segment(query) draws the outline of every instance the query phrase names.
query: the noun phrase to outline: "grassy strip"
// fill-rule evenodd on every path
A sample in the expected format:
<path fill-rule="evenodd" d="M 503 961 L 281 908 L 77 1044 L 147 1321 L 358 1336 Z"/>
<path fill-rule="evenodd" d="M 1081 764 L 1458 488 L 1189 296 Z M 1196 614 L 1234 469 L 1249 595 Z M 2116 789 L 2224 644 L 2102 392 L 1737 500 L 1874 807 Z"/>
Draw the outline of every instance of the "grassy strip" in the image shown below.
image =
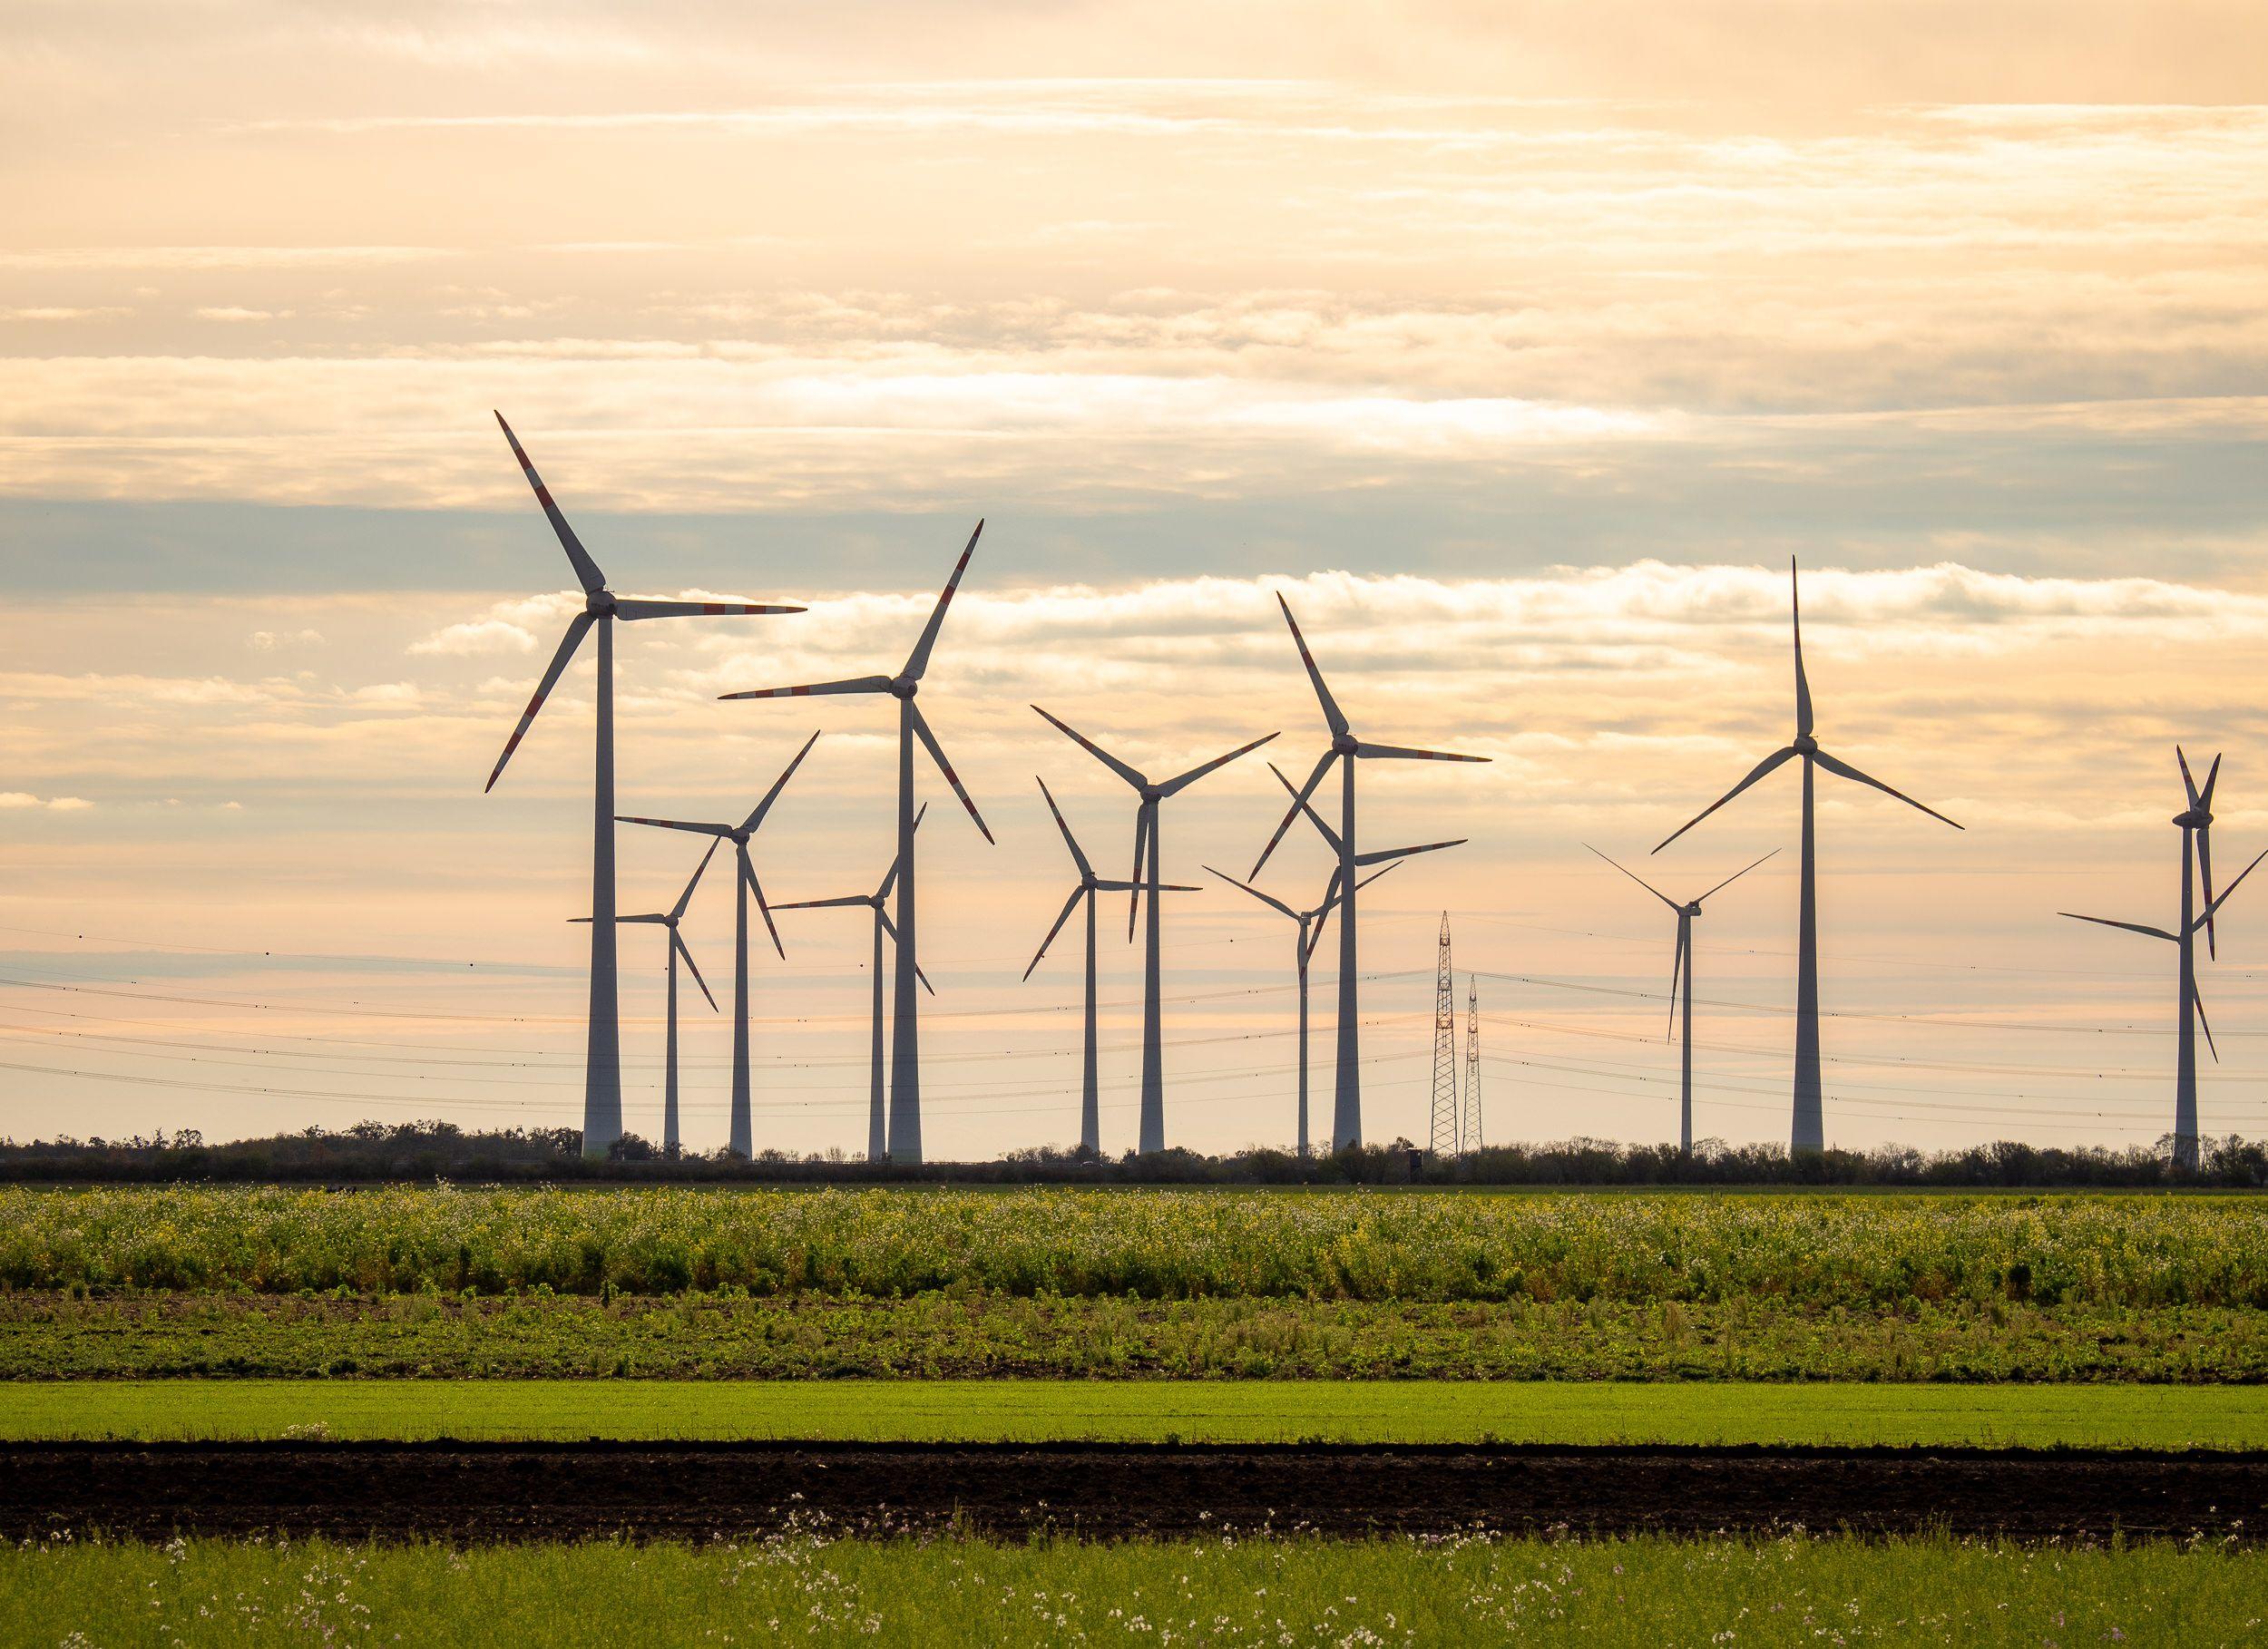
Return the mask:
<path fill-rule="evenodd" d="M 16 1643 L 90 1645 L 395 1641 L 465 1645 L 669 1645 L 793 1635 L 804 1642 L 1041 1645 L 1102 1641 L 1366 1644 L 1520 1644 L 1806 1645 L 1861 1641 L 1891 1645 L 2209 1644 L 2258 1640 L 2268 1556 L 2164 1546 L 2078 1550 L 1909 1541 L 1784 1540 L 1758 1544 L 1633 1539 L 1575 1544 L 1473 1537 L 1446 1543 L 1274 1540 L 1118 1545 L 777 1541 L 752 1547 L 592 1545 L 470 1549 L 185 1542 L 164 1547 L 84 1546 L 0 1550 L 0 1612 Z"/>
<path fill-rule="evenodd" d="M 1108 1440 L 1774 1444 L 2268 1449 L 2268 1390 L 2238 1387 L 1784 1385 L 1364 1382 L 827 1381 L 824 1382 L 216 1381 L 20 1384 L 0 1388 L 0 1439 L 230 1439 L 316 1434 L 337 1439 L 578 1439 Z"/>
<path fill-rule="evenodd" d="M 787 1379 L 839 1377 L 1863 1381 L 2240 1382 L 2268 1381 L 2268 1312 L 2191 1306 L 2136 1310 L 1967 1303 L 1884 1311 L 1815 1310 L 1773 1298 L 1714 1304 L 1510 1302 L 1493 1304 L 1245 1300 L 1149 1301 L 1024 1298 L 955 1290 L 895 1301 L 677 1295 L 657 1298 L 382 1296 L 372 1298 L 160 1295 L 87 1300 L 55 1294 L 0 1293 L 0 1380 L 201 1376 Z"/>
<path fill-rule="evenodd" d="M 2253 1197 L 1621 1195 L 1605 1199 L 1516 1195 L 1296 1195 L 1135 1190 L 899 1191 L 513 1190 L 395 1187 L 353 1192 L 188 1188 L 43 1192 L 0 1186 L 0 1287 L 23 1290 L 203 1289 L 262 1293 L 668 1294 L 695 1290 L 887 1299 L 955 1287 L 1031 1297 L 1724 1304 L 1752 1297 L 1823 1310 L 1962 1302 L 2115 1310 L 2268 1307 L 2268 1199 Z"/>

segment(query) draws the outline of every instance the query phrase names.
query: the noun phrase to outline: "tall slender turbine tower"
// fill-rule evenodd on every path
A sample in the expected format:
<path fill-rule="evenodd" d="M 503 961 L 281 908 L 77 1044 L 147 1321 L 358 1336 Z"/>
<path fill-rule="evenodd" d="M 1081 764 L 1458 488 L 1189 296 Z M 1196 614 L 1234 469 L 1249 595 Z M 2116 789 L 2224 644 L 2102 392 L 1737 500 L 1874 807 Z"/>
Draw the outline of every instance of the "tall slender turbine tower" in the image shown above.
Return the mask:
<path fill-rule="evenodd" d="M 806 610 L 792 605 L 618 599 L 554 502 L 501 413 L 497 419 L 586 596 L 584 610 L 575 615 L 484 788 L 491 791 L 589 630 L 597 627 L 597 698 L 591 944 L 582 1149 L 586 1156 L 605 1156 L 622 1130 L 618 1004 L 613 821 L 614 755 L 612 622 L 699 615 L 778 615 Z"/>
<path fill-rule="evenodd" d="M 1677 915 L 1676 948 L 1674 956 L 1670 1018 L 1665 1039 L 1678 1032 L 1680 976 L 1685 988 L 1682 1000 L 1680 1154 L 1690 1156 L 1693 1139 L 1693 977 L 1692 936 L 1694 921 L 1702 914 L 1703 903 L 1775 854 L 1776 848 L 1695 899 L 1683 903 L 1676 902 L 1593 846 L 1586 845 L 1591 852 L 1668 906 Z"/>
<path fill-rule="evenodd" d="M 718 1007 L 679 932 L 679 924 L 719 844 L 713 840 L 676 902 L 668 912 L 616 916 L 621 924 L 659 924 L 667 929 L 667 1017 L 664 1121 L 661 1143 L 665 1152 L 680 1147 L 679 1068 L 678 963 L 680 956 L 714 1012 Z M 593 919 L 582 916 L 572 921 L 589 922 Z"/>
<path fill-rule="evenodd" d="M 1085 992 L 1080 1148 L 1090 1155 L 1100 1156 L 1097 957 L 1097 893 L 1103 891 L 1137 892 L 1140 883 L 1100 880 L 1080 847 L 1042 780 L 1037 780 L 1072 859 L 1080 879 L 1022 977 L 1028 980 L 1078 904 L 1085 901 Z M 1158 891 L 1198 891 L 1185 885 L 1158 883 Z"/>
<path fill-rule="evenodd" d="M 1822 749 L 1813 733 L 1813 704 L 1804 668 L 1800 633 L 1800 599 L 1795 589 L 1796 567 L 1791 559 L 1791 581 L 1795 674 L 1795 734 L 1792 742 L 1769 755 L 1728 792 L 1652 850 L 1655 854 L 1790 759 L 1802 759 L 1798 981 L 1791 1146 L 1795 1153 L 1818 1152 L 1824 1148 L 1820 1065 L 1813 802 L 1815 768 L 1872 787 L 1956 829 L 1964 828 L 1952 820 Z"/>
<path fill-rule="evenodd" d="M 1296 911 L 1271 895 L 1208 864 L 1207 870 L 1297 923 L 1295 943 L 1295 959 L 1298 1029 L 1296 1133 L 1298 1155 L 1304 1159 L 1312 1155 L 1309 1096 L 1309 964 L 1336 898 L 1335 884 L 1321 903 L 1305 911 Z M 1397 866 L 1398 859 L 1362 880 L 1360 886 L 1368 886 Z"/>
<path fill-rule="evenodd" d="M 1341 922 L 1333 1150 L 1359 1146 L 1362 1137 L 1358 960 L 1354 866 L 1362 862 L 1356 853 L 1355 764 L 1361 759 L 1407 759 L 1482 762 L 1491 758 L 1365 742 L 1356 738 L 1325 682 L 1285 599 L 1279 594 L 1279 603 L 1332 736 L 1332 746 L 1319 760 L 1250 872 L 1256 878 L 1296 814 L 1335 762 L 1343 762 L 1340 829 L 1336 836 L 1340 884 L 1348 890 Z"/>
<path fill-rule="evenodd" d="M 886 912 L 889 897 L 901 864 L 894 859 L 889 871 L 874 893 L 777 904 L 774 911 L 863 906 L 872 913 L 870 1100 L 867 1161 L 878 1163 L 887 1160 L 885 1097 L 885 1043 L 884 937 L 894 938 L 895 931 Z M 926 804 L 914 817 L 916 832 L 926 814 Z M 935 992 L 924 974 L 918 982 L 934 996 Z"/>
<path fill-rule="evenodd" d="M 820 734 L 815 730 L 749 815 L 738 825 L 624 815 L 621 822 L 709 835 L 734 843 L 737 866 L 736 885 L 735 1007 L 729 1148 L 745 1158 L 753 1155 L 749 1053 L 748 897 L 752 893 L 779 956 L 785 961 L 784 947 L 753 866 L 748 844 Z"/>
<path fill-rule="evenodd" d="M 1130 940 L 1144 891 L 1150 894 L 1146 928 L 1144 1020 L 1139 1151 L 1146 1155 L 1165 1149 L 1162 1087 L 1161 958 L 1160 918 L 1157 894 L 1162 890 L 1158 815 L 1160 803 L 1184 790 L 1203 776 L 1278 737 L 1273 732 L 1173 777 L 1158 784 L 1035 705 L 1033 710 L 1137 790 L 1140 798 L 1137 812 L 1132 882 L 1138 884 L 1130 897 L 1129 935 Z"/>
<path fill-rule="evenodd" d="M 2201 929 L 2210 937 L 2216 912 L 2268 853 L 2264 852 L 2216 896 L 2211 891 L 2209 849 L 2204 845 L 2213 819 L 2210 805 L 2221 759 L 2216 756 L 2202 789 L 2192 782 L 2185 758 L 2177 751 L 2189 805 L 2173 819 L 2182 836 L 2180 918 L 2178 932 L 2065 912 L 2058 914 L 2175 942 L 2177 948 L 2177 1053 L 2174 1139 L 2175 1160 L 2181 1167 L 2195 1169 L 2199 1157 L 2195 1034 L 2201 1026 L 2216 1063 L 2217 1054 L 2196 984 L 2193 940 Z M 2197 910 L 2197 871 L 2202 858 L 2204 902 L 2202 912 Z"/>
<path fill-rule="evenodd" d="M 1455 1016 L 1451 932 L 1448 913 L 1443 910 L 1438 941 L 1432 1104 L 1429 1150 L 1436 1157 L 1456 1155 L 1461 1142 L 1456 1075 Z"/>
<path fill-rule="evenodd" d="M 1468 1154 L 1480 1152 L 1483 1146 L 1483 1136 L 1480 1074 L 1480 1045 L 1477 1010 L 1477 975 L 1470 975 L 1467 1012 L 1466 1071 L 1463 1149 Z"/>
<path fill-rule="evenodd" d="M 984 526 L 980 519 L 904 668 L 894 677 L 875 676 L 801 686 L 751 690 L 721 695 L 725 700 L 843 694 L 888 694 L 898 700 L 897 900 L 888 1155 L 893 1161 L 919 1164 L 923 1159 L 917 992 L 916 863 L 914 852 L 914 744 L 918 739 L 988 843 L 994 840 L 914 701 L 944 618 Z"/>
<path fill-rule="evenodd" d="M 1304 814 L 1337 860 L 1326 889 L 1323 912 L 1341 903 L 1342 889 L 1357 889 L 1378 878 L 1354 879 L 1354 871 L 1370 864 L 1383 864 L 1464 844 L 1465 838 L 1360 854 L 1350 853 L 1351 844 L 1330 827 L 1277 766 L 1270 763 L 1270 770 L 1291 798 L 1291 808 L 1294 815 Z M 1341 918 L 1342 931 L 1341 968 L 1351 965 L 1345 935 L 1354 915 L 1354 902 L 1351 893 L 1344 899 L 1345 910 Z M 1334 1152 L 1359 1144 L 1359 1135 L 1352 1140 L 1334 1133 Z M 1343 1013 L 1347 998 L 1344 977 L 1341 981 L 1340 1001 Z M 1343 1059 L 1348 1044 L 1342 1026 L 1339 1046 Z M 1334 1121 L 1345 1116 L 1343 1107 Z"/>

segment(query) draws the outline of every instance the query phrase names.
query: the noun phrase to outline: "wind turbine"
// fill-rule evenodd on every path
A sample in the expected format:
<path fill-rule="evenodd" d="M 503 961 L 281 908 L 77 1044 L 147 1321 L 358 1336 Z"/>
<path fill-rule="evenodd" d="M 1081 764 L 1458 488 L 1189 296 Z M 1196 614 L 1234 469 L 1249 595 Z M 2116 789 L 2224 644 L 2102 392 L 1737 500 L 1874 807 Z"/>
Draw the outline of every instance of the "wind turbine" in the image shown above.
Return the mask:
<path fill-rule="evenodd" d="M 1695 899 L 1680 904 L 1596 848 L 1585 844 L 1591 852 L 1670 907 L 1677 918 L 1671 994 L 1670 1021 L 1665 1037 L 1677 1033 L 1680 1007 L 1678 990 L 1681 974 L 1685 989 L 1682 1000 L 1680 1153 L 1690 1156 L 1693 1138 L 1693 1054 L 1692 1037 L 1693 982 L 1692 938 L 1693 922 L 1702 914 L 1704 902 L 1762 864 L 1780 850 L 1773 850 Z"/>
<path fill-rule="evenodd" d="M 1295 950 L 1298 1027 L 1297 1150 L 1303 1160 L 1311 1155 L 1309 1118 L 1309 962 L 1335 900 L 1334 893 L 1311 910 L 1297 911 L 1259 889 L 1207 864 L 1209 873 L 1234 885 L 1297 923 Z M 1358 886 L 1367 886 L 1397 867 L 1398 860 L 1358 882 Z"/>
<path fill-rule="evenodd" d="M 1802 759 L 1798 981 L 1791 1149 L 1797 1154 L 1824 1149 L 1820 1063 L 1813 801 L 1815 768 L 1872 787 L 1954 828 L 1964 828 L 1953 820 L 1823 750 L 1813 736 L 1813 703 L 1803 664 L 1795 561 L 1790 559 L 1796 695 L 1794 739 L 1762 760 L 1732 789 L 1652 850 L 1657 853 L 1790 759 Z"/>
<path fill-rule="evenodd" d="M 946 612 L 984 526 L 980 519 L 903 669 L 894 677 L 874 676 L 802 686 L 749 690 L 722 695 L 725 699 L 885 693 L 899 703 L 897 900 L 888 1155 L 892 1160 L 919 1164 L 923 1159 L 916 981 L 915 861 L 914 847 L 914 741 L 920 741 L 988 843 L 994 840 L 914 701 Z"/>
<path fill-rule="evenodd" d="M 735 1010 L 729 1149 L 744 1157 L 753 1156 L 749 1057 L 748 895 L 752 893 L 780 957 L 786 954 L 752 864 L 748 845 L 787 784 L 820 735 L 815 730 L 752 811 L 739 824 L 622 815 L 620 822 L 706 834 L 734 843 L 738 873 L 736 879 Z"/>
<path fill-rule="evenodd" d="M 885 1104 L 885 1065 L 884 937 L 896 937 L 885 906 L 903 862 L 896 859 L 875 893 L 785 903 L 771 907 L 777 911 L 859 906 L 869 908 L 873 915 L 872 1016 L 870 1062 L 870 1109 L 867 1161 L 879 1163 L 887 1159 Z M 914 820 L 916 831 L 925 815 L 926 804 Z M 924 974 L 919 982 L 934 996 L 934 990 Z"/>
<path fill-rule="evenodd" d="M 1347 891 L 1341 923 L 1333 1150 L 1341 1150 L 1362 1143 L 1356 903 L 1354 870 L 1360 858 L 1356 854 L 1355 764 L 1360 759 L 1410 759 L 1484 763 L 1491 758 L 1366 742 L 1357 738 L 1328 688 L 1283 595 L 1277 599 L 1332 736 L 1331 748 L 1320 758 L 1249 873 L 1256 878 L 1296 815 L 1335 762 L 1343 762 L 1340 829 L 1334 837 L 1340 860 L 1338 881 Z"/>
<path fill-rule="evenodd" d="M 1160 891 L 1159 804 L 1213 771 L 1278 737 L 1273 732 L 1168 780 L 1155 783 L 1035 704 L 1033 710 L 1134 788 L 1140 798 L 1137 812 L 1132 883 L 1138 884 L 1130 893 L 1129 939 L 1132 939 L 1137 912 L 1145 891 L 1150 895 L 1145 932 L 1145 996 L 1139 1151 L 1146 1156 L 1165 1149 L 1162 1089 L 1162 1035 L 1160 983 L 1160 917 L 1157 896 Z"/>
<path fill-rule="evenodd" d="M 616 916 L 617 923 L 659 924 L 667 928 L 669 938 L 667 978 L 667 1022 L 664 1127 L 662 1143 L 665 1152 L 680 1146 L 679 1113 L 678 1012 L 678 962 L 680 956 L 714 1011 L 718 1007 L 679 930 L 689 903 L 719 843 L 713 840 L 676 902 L 668 912 Z M 592 921 L 590 916 L 571 919 L 581 923 Z"/>
<path fill-rule="evenodd" d="M 1084 1047 L 1081 1120 L 1081 1148 L 1092 1155 L 1100 1155 L 1097 986 L 1097 935 L 1096 893 L 1102 891 L 1137 891 L 1140 883 L 1100 880 L 1071 832 L 1042 780 L 1038 782 L 1080 877 L 1022 977 L 1027 981 L 1082 898 L 1086 906 Z M 1156 883 L 1157 891 L 1198 891 L 1184 885 Z"/>
<path fill-rule="evenodd" d="M 2201 1026 L 2216 1063 L 2218 1055 L 2197 988 L 2194 958 L 2194 938 L 2201 929 L 2207 933 L 2209 948 L 2215 912 L 2267 854 L 2266 850 L 2217 895 L 2212 894 L 2207 838 L 2212 820 L 2210 803 L 2221 760 L 2217 755 L 2202 789 L 2192 782 L 2186 761 L 2177 749 L 2189 805 L 2172 820 L 2182 834 L 2181 915 L 2178 932 L 2066 912 L 2058 914 L 2175 942 L 2178 956 L 2178 1000 L 2175 1145 L 2175 1160 L 2179 1166 L 2195 1169 L 2199 1156 L 2195 1030 Z M 2192 874 L 2201 858 L 2205 903 L 2201 912 L 2196 908 L 2196 878 Z"/>
<path fill-rule="evenodd" d="M 587 633 L 595 626 L 598 632 L 593 876 L 583 1153 L 603 1157 L 621 1131 L 621 1113 L 612 815 L 614 776 L 612 621 L 700 615 L 777 615 L 806 610 L 792 605 L 618 599 L 553 500 L 501 413 L 497 420 L 575 572 L 585 596 L 585 610 L 574 616 L 484 788 L 491 791 Z"/>

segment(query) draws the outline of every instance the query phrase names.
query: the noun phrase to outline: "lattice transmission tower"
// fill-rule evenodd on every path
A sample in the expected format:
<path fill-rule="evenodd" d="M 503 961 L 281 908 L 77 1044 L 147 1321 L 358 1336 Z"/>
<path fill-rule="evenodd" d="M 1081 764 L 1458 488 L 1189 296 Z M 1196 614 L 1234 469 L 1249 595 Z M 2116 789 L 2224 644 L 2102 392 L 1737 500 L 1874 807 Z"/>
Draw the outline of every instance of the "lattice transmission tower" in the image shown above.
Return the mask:
<path fill-rule="evenodd" d="M 1469 975 L 1469 990 L 1466 1020 L 1466 1067 L 1462 1112 L 1462 1151 L 1476 1154 L 1483 1146 L 1480 1072 L 1480 1039 L 1477 1011 L 1477 975 Z"/>
<path fill-rule="evenodd" d="M 1460 1147 L 1460 1127 L 1457 1088 L 1454 998 L 1449 919 L 1444 911 L 1439 936 L 1430 1147 L 1435 1156 L 1457 1155 Z"/>

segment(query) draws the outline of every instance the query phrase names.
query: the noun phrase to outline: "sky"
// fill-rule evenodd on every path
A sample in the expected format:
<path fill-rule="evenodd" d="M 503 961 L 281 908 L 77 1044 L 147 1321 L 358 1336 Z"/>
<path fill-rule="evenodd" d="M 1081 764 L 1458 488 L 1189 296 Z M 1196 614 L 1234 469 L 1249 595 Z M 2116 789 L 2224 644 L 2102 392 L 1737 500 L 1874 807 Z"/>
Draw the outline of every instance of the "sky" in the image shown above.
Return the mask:
<path fill-rule="evenodd" d="M 1794 991 L 1795 780 L 1781 773 L 1656 857 L 1647 852 L 1791 734 L 1787 567 L 1801 558 L 1808 661 L 1824 746 L 1961 822 L 1959 833 L 1872 792 L 1826 782 L 1819 805 L 1827 1137 L 1837 1145 L 2150 1144 L 2171 1121 L 2172 948 L 2058 917 L 2059 910 L 2170 924 L 2178 895 L 2175 747 L 2224 756 L 2214 846 L 2224 881 L 2268 843 L 2268 748 L 2255 665 L 2268 639 L 2268 13 L 2219 4 L 1159 5 L 0 5 L 0 1136 L 246 1135 L 433 1117 L 490 1127 L 579 1123 L 593 688 L 586 654 L 489 795 L 480 788 L 573 606 L 568 569 L 490 415 L 501 408 L 618 591 L 803 602 L 807 614 L 620 627 L 621 810 L 710 818 L 745 813 L 812 730 L 824 733 L 756 844 L 775 901 L 866 891 L 892 851 L 892 719 L 882 699 L 716 702 L 720 692 L 896 668 L 974 522 L 988 522 L 922 697 L 997 846 L 922 772 L 926 1141 L 942 1156 L 1077 1138 L 1077 935 L 1020 978 L 1073 881 L 1033 781 L 1043 776 L 1107 876 L 1130 856 L 1131 792 L 1031 712 L 1038 704 L 1154 773 L 1281 735 L 1166 805 L 1167 922 L 1168 1140 L 1209 1150 L 1292 1137 L 1290 924 L 1207 872 L 1246 875 L 1282 809 L 1266 759 L 1304 774 L 1327 737 L 1275 602 L 1285 596 L 1361 735 L 1489 756 L 1489 766 L 1366 765 L 1363 845 L 1470 838 L 1394 873 L 1362 911 L 1367 1132 L 1425 1138 L 1440 922 L 1481 1008 L 1482 1128 L 1490 1140 L 1675 1137 L 1669 913 L 1585 849 L 1593 844 L 1680 898 L 1779 848 L 1699 922 L 1696 1131 L 1733 1142 L 1786 1138 Z M 756 1140 L 797 1153 L 865 1145 L 867 936 L 856 912 L 806 912 L 755 961 Z M 2268 1133 L 2268 883 L 2232 901 L 2202 986 L 2221 1056 L 2202 1078 L 2205 1132 Z M 622 934 L 626 1127 L 659 1133 L 662 955 L 640 929 Z M 1104 922 L 1104 1146 L 1134 1140 L 1140 956 Z M 729 1030 L 692 994 L 684 1016 L 687 1142 L 723 1141 Z M 675 834 L 621 832 L 621 908 L 666 906 L 699 855 Z M 732 972 L 730 894 L 720 876 L 697 894 L 687 939 L 720 996 Z M 1295 832 L 1261 883 L 1296 905 L 1320 898 L 1326 854 Z M 1336 947 L 1314 987 L 1317 1104 L 1327 1104 Z"/>

